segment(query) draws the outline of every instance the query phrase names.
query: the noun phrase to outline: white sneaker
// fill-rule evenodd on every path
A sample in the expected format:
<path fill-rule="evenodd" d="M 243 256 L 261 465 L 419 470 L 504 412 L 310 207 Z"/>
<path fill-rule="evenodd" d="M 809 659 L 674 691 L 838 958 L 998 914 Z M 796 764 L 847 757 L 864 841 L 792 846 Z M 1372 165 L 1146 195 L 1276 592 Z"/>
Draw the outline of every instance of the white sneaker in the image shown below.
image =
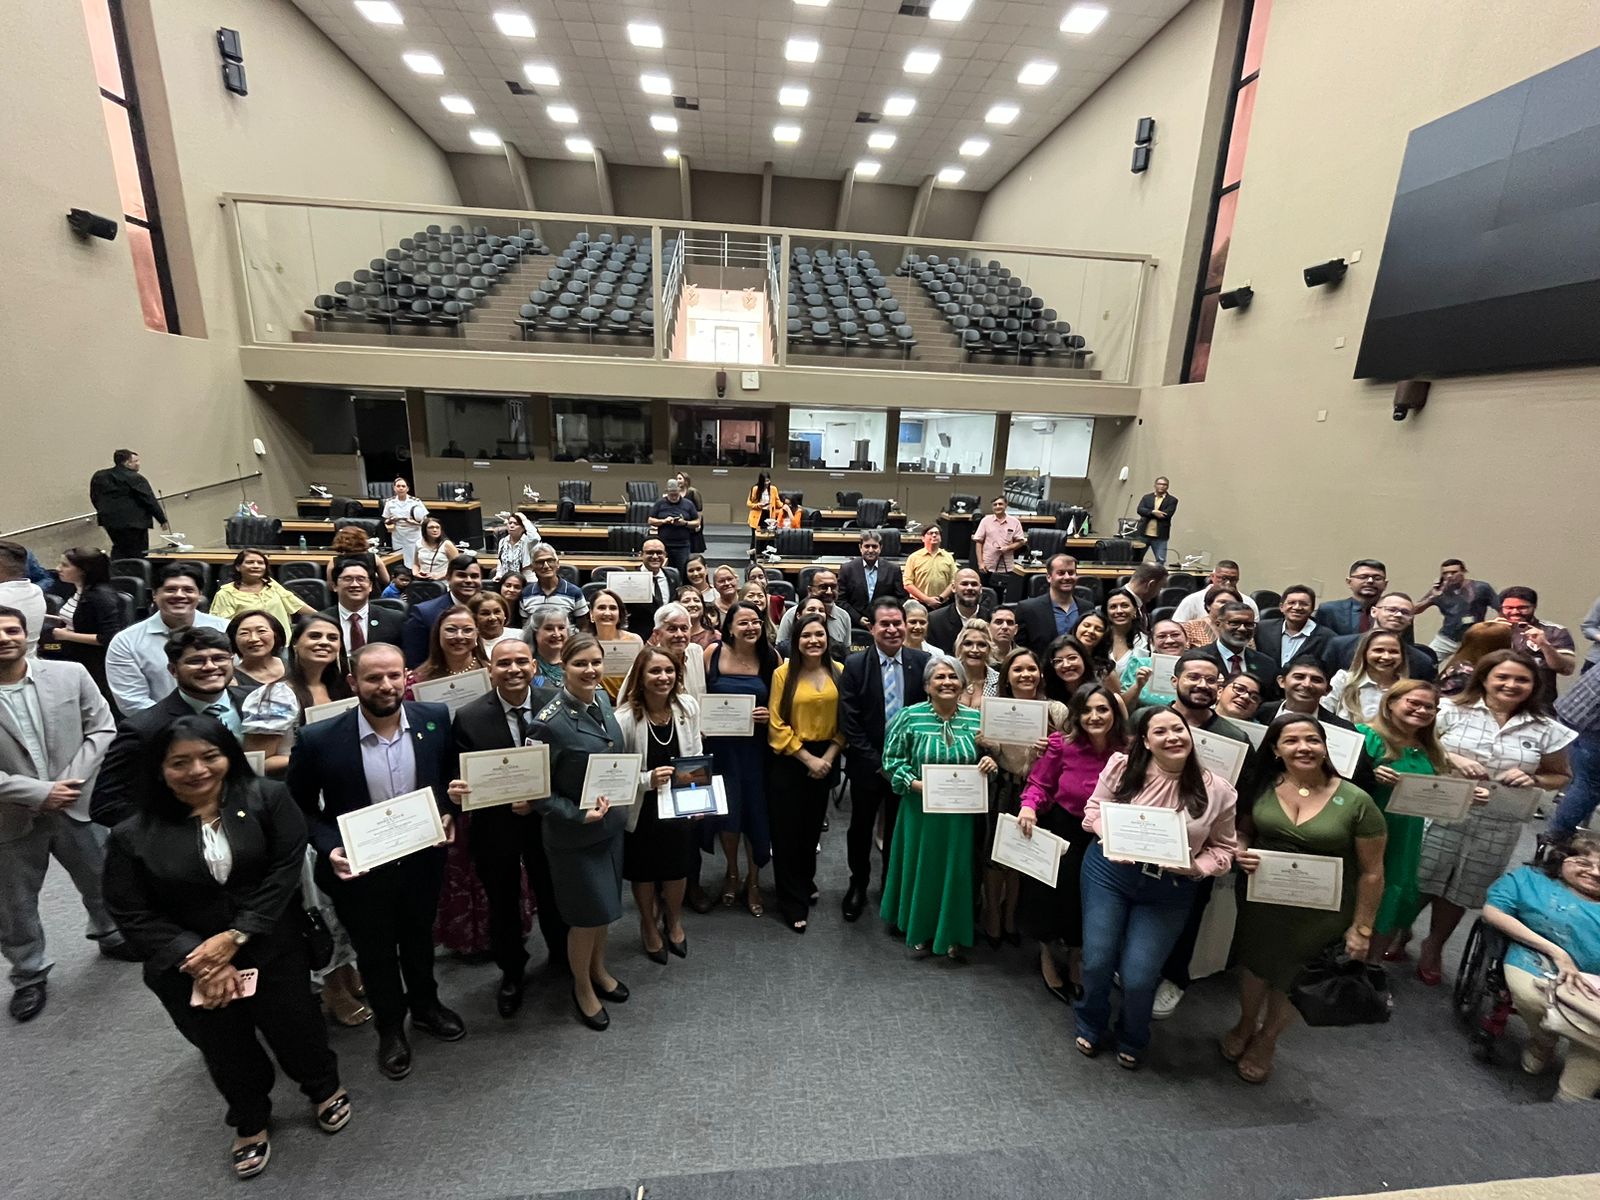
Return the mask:
<path fill-rule="evenodd" d="M 1163 1020 L 1171 1016 L 1181 1002 L 1185 994 L 1184 989 L 1163 978 L 1159 983 L 1155 993 L 1152 1011 L 1152 1020 Z"/>

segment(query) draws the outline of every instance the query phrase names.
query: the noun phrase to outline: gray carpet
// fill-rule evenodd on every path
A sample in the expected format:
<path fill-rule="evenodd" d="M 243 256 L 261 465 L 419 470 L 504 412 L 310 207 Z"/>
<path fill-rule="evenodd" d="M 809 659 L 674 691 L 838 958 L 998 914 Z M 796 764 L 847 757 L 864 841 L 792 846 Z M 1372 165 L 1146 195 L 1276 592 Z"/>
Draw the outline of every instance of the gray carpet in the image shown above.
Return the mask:
<path fill-rule="evenodd" d="M 1544 1104 L 1554 1085 L 1471 1060 L 1443 995 L 1400 976 L 1396 1020 L 1378 1028 L 1291 1031 L 1266 1087 L 1240 1084 L 1213 1046 L 1236 1012 L 1228 979 L 1202 981 L 1158 1032 L 1146 1070 L 1135 1076 L 1073 1052 L 1069 1010 L 1043 992 L 1032 956 L 1021 950 L 977 951 L 970 966 L 912 961 L 874 917 L 847 926 L 837 914 L 843 879 L 843 814 L 824 845 L 823 904 L 807 937 L 737 908 L 689 918 L 690 958 L 662 967 L 643 959 L 632 913 L 613 929 L 612 968 L 634 991 L 603 1036 L 577 1025 L 566 990 L 538 978 L 514 1023 L 495 1016 L 493 967 L 441 961 L 441 993 L 467 1020 L 469 1037 L 452 1046 L 417 1037 L 414 1075 L 395 1084 L 377 1074 L 371 1028 L 333 1033 L 358 1115 L 336 1139 L 319 1134 L 296 1090 L 279 1082 L 272 1166 L 250 1189 L 252 1197 L 459 1198 L 565 1195 L 615 1196 L 644 1182 L 659 1197 L 985 1194 L 994 1178 L 1008 1196 L 1044 1195 L 1065 1173 L 1085 1171 L 1108 1195 L 1171 1193 L 1201 1162 L 1242 1196 L 1308 1195 L 1578 1169 L 1585 1164 L 1527 1161 L 1528 1136 L 1497 1131 L 1564 1127 L 1564 1109 Z M 47 1011 L 27 1027 L 0 1019 L 0 1183 L 7 1200 L 112 1196 L 120 1200 L 171 1200 L 228 1186 L 222 1108 L 193 1050 L 179 1038 L 131 966 L 99 960 L 81 937 L 81 911 L 64 873 L 52 870 L 43 904 L 57 964 Z M 1112 1147 L 1127 1142 L 1122 1192 Z"/>

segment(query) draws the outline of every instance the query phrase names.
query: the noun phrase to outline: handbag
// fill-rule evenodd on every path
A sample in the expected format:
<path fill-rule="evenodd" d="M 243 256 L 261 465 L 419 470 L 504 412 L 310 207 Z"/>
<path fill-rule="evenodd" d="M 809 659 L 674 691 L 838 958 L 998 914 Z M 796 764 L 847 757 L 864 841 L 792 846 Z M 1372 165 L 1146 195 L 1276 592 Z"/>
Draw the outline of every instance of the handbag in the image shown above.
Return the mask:
<path fill-rule="evenodd" d="M 1387 1022 L 1391 1015 L 1391 996 L 1386 974 L 1381 965 L 1353 960 L 1346 954 L 1342 937 L 1326 947 L 1303 968 L 1289 991 L 1290 1001 L 1310 1026 L 1336 1026 Z"/>
<path fill-rule="evenodd" d="M 303 917 L 302 933 L 304 937 L 310 968 L 313 972 L 325 970 L 332 961 L 334 954 L 334 939 L 319 911 L 313 908 L 302 909 Z"/>
<path fill-rule="evenodd" d="M 1545 984 L 1550 1003 L 1540 1025 L 1549 1032 L 1568 1037 L 1590 1046 L 1600 1046 L 1600 999 L 1570 982 L 1547 980 Z M 1592 988 L 1600 992 L 1600 975 L 1586 973 L 1583 977 Z"/>

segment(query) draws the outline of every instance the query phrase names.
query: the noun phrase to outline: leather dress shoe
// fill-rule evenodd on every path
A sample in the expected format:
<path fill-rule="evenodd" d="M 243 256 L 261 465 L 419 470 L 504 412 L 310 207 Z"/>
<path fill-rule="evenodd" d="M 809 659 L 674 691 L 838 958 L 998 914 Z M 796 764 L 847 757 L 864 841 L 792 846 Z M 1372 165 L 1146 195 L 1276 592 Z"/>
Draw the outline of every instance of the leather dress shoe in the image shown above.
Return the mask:
<path fill-rule="evenodd" d="M 842 901 L 841 907 L 842 915 L 847 922 L 854 922 L 862 915 L 866 904 L 866 893 L 865 888 L 852 884 L 847 891 Z"/>
<path fill-rule="evenodd" d="M 609 1014 L 603 1005 L 595 1014 L 591 1015 L 584 1012 L 576 994 L 573 992 L 573 1001 L 575 1010 L 581 1021 L 592 1030 L 599 1031 L 604 1031 L 608 1029 L 610 1022 Z"/>
<path fill-rule="evenodd" d="M 412 1070 L 411 1048 L 402 1028 L 379 1034 L 378 1065 L 381 1073 L 391 1080 L 403 1080 Z"/>
<path fill-rule="evenodd" d="M 10 1016 L 18 1022 L 26 1022 L 37 1016 L 45 1006 L 47 998 L 46 983 L 41 980 L 40 982 L 19 986 L 14 992 L 9 1005 Z"/>
<path fill-rule="evenodd" d="M 104 957 L 125 962 L 142 962 L 132 946 L 124 938 L 110 943 L 103 939 L 97 942 L 99 954 Z"/>
<path fill-rule="evenodd" d="M 457 1041 L 464 1037 L 466 1032 L 464 1024 L 458 1014 L 440 1004 L 435 1004 L 430 1010 L 420 1014 L 413 1014 L 412 1019 L 413 1026 L 442 1041 L 449 1042 Z"/>
<path fill-rule="evenodd" d="M 503 976 L 497 992 L 496 1003 L 498 1014 L 503 1018 L 512 1018 L 522 1005 L 525 982 L 523 977 Z"/>
<path fill-rule="evenodd" d="M 687 958 L 688 954 L 687 946 L 688 942 L 686 933 L 681 941 L 674 942 L 668 937 L 666 943 L 667 950 L 673 955 L 680 958 Z"/>
<path fill-rule="evenodd" d="M 629 999 L 630 993 L 626 985 L 619 980 L 614 988 L 608 991 L 601 988 L 598 984 L 593 985 L 595 993 L 600 999 L 614 1003 L 624 1003 Z"/>

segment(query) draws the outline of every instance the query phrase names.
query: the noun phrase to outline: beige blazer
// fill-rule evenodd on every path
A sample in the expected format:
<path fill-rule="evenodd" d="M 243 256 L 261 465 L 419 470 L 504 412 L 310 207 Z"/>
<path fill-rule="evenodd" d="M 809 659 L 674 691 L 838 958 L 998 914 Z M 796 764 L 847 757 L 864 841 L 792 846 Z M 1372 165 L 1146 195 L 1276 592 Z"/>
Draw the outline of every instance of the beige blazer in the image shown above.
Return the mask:
<path fill-rule="evenodd" d="M 677 698 L 674 714 L 679 756 L 696 756 L 704 753 L 698 722 L 698 703 L 692 695 L 682 694 Z M 615 715 L 628 752 L 648 755 L 648 721 L 635 715 L 631 708 L 618 707 Z M 648 786 L 649 770 L 641 772 L 641 797 L 629 810 L 626 831 L 631 833 L 636 829 L 643 804 L 656 804 L 659 798 L 656 790 Z"/>
<path fill-rule="evenodd" d="M 84 667 L 74 662 L 29 659 L 28 668 L 36 686 L 42 722 L 46 763 L 34 763 L 8 708 L 0 704 L 0 842 L 16 841 L 29 832 L 54 782 L 66 779 L 87 780 L 94 774 L 116 731 L 110 708 Z M 63 812 L 74 821 L 89 821 L 89 790 L 85 788 L 78 801 Z"/>

